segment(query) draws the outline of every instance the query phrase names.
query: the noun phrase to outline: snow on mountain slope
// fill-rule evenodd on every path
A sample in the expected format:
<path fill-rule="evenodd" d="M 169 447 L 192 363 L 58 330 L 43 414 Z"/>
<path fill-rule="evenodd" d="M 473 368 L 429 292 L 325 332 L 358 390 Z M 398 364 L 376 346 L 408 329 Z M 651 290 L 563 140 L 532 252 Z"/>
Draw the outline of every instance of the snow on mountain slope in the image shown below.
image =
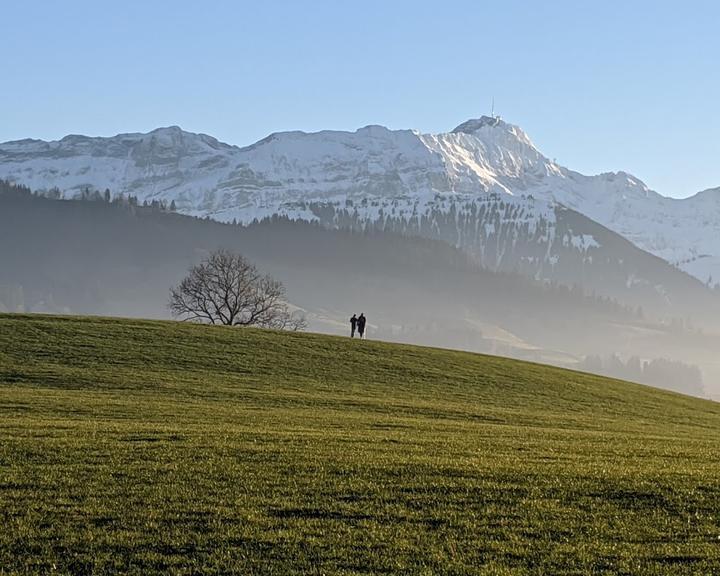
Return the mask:
<path fill-rule="evenodd" d="M 162 128 L 146 134 L 124 134 L 109 138 L 70 136 L 56 142 L 25 140 L 0 144 L 0 177 L 43 191 L 57 186 L 65 195 L 76 195 L 86 188 L 136 195 L 140 201 L 157 199 L 174 200 L 182 213 L 243 222 L 276 214 L 318 221 L 322 206 L 351 206 L 354 219 L 370 222 L 393 215 L 420 221 L 444 206 L 469 206 L 473 201 L 498 195 L 508 203 L 523 203 L 525 198 L 533 199 L 533 208 L 522 207 L 527 222 L 553 222 L 556 204 L 573 209 L 629 239 L 633 243 L 681 268 L 704 282 L 720 280 L 720 190 L 710 190 L 684 200 L 668 199 L 648 189 L 641 181 L 623 172 L 586 176 L 558 165 L 541 154 L 522 130 L 497 118 L 484 117 L 463 123 L 451 132 L 431 135 L 408 130 L 392 131 L 380 126 L 368 126 L 353 132 L 325 131 L 314 133 L 292 132 L 276 133 L 244 149 L 224 144 L 206 135 L 185 132 L 176 127 Z"/>

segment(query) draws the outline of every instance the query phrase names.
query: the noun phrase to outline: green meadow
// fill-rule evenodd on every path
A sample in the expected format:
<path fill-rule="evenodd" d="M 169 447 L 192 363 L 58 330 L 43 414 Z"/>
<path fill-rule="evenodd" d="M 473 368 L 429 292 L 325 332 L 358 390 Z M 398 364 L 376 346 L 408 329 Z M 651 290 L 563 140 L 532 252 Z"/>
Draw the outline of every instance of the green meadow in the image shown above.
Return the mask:
<path fill-rule="evenodd" d="M 623 575 L 720 574 L 720 404 L 591 375 L 483 355 L 318 335 L 215 327 L 166 322 L 95 318 L 0 315 L 0 574 L 374 574 Z"/>

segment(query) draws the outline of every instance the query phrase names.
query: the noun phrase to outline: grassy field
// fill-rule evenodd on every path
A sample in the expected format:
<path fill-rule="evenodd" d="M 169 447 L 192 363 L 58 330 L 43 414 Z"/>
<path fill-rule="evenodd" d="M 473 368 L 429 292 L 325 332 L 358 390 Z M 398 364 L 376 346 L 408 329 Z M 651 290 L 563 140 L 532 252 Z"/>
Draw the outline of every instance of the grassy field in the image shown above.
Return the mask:
<path fill-rule="evenodd" d="M 592 574 L 720 574 L 720 404 L 583 374 L 487 356 L 322 336 L 129 320 L 0 315 L 0 574 Z"/>

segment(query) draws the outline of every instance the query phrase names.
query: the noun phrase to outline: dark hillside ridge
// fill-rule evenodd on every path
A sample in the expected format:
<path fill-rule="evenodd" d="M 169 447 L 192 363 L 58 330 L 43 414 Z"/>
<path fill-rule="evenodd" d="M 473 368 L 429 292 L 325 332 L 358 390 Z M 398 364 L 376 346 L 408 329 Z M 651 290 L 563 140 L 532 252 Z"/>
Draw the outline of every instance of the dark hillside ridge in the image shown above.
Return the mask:
<path fill-rule="evenodd" d="M 377 221 L 368 221 L 358 215 L 351 206 L 339 206 L 335 204 L 311 204 L 307 206 L 325 226 L 360 230 L 371 229 L 440 240 L 458 248 L 471 255 L 487 269 L 518 274 L 531 278 L 543 279 L 568 286 L 581 286 L 585 292 L 613 298 L 629 306 L 642 306 L 646 311 L 663 316 L 691 316 L 702 324 L 710 317 L 715 321 L 720 320 L 720 296 L 706 285 L 660 258 L 642 250 L 620 235 L 576 211 L 560 206 L 554 207 L 554 223 L 540 217 L 532 227 L 528 222 L 533 213 L 533 199 L 511 202 L 498 195 L 489 195 L 485 198 L 470 202 L 447 199 L 427 215 L 381 214 Z M 589 246 L 578 246 L 577 242 L 587 242 Z"/>

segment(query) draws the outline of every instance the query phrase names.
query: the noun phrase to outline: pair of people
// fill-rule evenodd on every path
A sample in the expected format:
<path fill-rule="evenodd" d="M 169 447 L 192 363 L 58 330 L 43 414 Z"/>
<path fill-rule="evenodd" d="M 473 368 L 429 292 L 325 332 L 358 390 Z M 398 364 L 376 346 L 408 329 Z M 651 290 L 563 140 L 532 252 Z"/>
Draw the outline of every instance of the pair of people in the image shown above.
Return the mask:
<path fill-rule="evenodd" d="M 362 312 L 358 318 L 354 313 L 350 320 L 351 328 L 351 338 L 355 336 L 356 329 L 360 339 L 364 339 L 366 319 Z"/>

